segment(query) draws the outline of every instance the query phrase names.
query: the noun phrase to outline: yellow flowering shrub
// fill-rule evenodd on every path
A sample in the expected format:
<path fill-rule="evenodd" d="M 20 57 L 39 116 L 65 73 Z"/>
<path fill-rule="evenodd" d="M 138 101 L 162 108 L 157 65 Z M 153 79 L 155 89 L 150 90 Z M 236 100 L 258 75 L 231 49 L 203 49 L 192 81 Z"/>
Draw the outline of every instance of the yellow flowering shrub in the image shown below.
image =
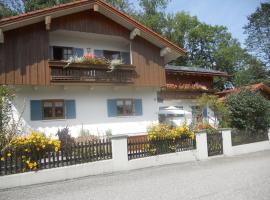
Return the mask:
<path fill-rule="evenodd" d="M 38 166 L 38 157 L 44 157 L 47 151 L 52 152 L 58 152 L 60 148 L 60 141 L 46 136 L 45 134 L 38 131 L 31 131 L 30 133 L 16 138 L 12 141 L 11 146 L 10 148 L 14 150 L 7 153 L 8 157 L 12 156 L 12 152 L 17 151 L 15 152 L 20 152 L 22 159 L 22 161 L 29 170 L 36 170 Z M 25 171 L 25 169 L 22 170 Z"/>
<path fill-rule="evenodd" d="M 194 139 L 195 135 L 194 131 L 189 128 L 185 122 L 182 126 L 172 127 L 171 127 L 168 125 L 164 124 L 160 124 L 152 126 L 148 128 L 148 135 L 147 135 L 149 140 L 162 139 L 174 139 L 182 137 L 188 137 Z"/>
<path fill-rule="evenodd" d="M 160 154 L 164 153 L 175 152 L 181 143 L 178 141 L 184 139 L 183 141 L 188 142 L 188 143 L 185 144 L 187 145 L 191 144 L 185 139 L 187 138 L 191 138 L 193 141 L 195 137 L 195 134 L 193 130 L 188 127 L 186 123 L 185 122 L 182 126 L 172 127 L 168 125 L 164 124 L 160 124 L 149 127 L 147 136 L 150 143 L 149 144 L 149 153 L 152 155 Z"/>
<path fill-rule="evenodd" d="M 171 130 L 170 126 L 169 126 L 166 124 L 157 124 L 159 125 L 154 125 L 148 128 L 148 132 L 147 136 L 149 140 L 153 140 L 161 138 L 167 138 Z"/>

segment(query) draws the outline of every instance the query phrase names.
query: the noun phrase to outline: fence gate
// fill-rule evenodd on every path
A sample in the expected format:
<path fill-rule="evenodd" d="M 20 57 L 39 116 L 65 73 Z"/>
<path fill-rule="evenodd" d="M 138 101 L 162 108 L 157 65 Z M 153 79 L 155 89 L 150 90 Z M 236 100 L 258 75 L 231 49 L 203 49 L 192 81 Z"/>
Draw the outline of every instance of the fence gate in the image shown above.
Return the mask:
<path fill-rule="evenodd" d="M 210 134 L 210 133 L 207 134 L 207 138 L 208 152 L 208 156 L 222 155 L 223 153 L 223 148 L 222 133 L 220 130 L 219 132 L 213 133 Z"/>

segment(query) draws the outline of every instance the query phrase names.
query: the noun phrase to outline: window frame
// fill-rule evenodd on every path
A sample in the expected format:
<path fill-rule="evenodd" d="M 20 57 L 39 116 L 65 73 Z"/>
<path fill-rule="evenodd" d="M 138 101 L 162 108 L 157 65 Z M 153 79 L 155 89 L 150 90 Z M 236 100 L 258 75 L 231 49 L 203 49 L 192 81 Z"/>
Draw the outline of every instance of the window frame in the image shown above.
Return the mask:
<path fill-rule="evenodd" d="M 71 56 L 74 56 L 74 47 L 66 46 L 57 46 L 53 45 L 51 46 L 50 46 L 52 51 L 51 54 L 51 59 L 53 60 L 57 60 L 59 59 L 55 59 L 55 55 L 54 53 L 55 49 L 53 48 L 57 48 L 61 49 L 61 59 L 59 60 L 65 60 L 63 61 L 69 60 L 64 58 L 66 56 L 64 55 L 69 55 L 70 54 L 65 54 L 64 51 L 65 50 L 71 50 L 72 54 L 71 52 Z"/>
<path fill-rule="evenodd" d="M 66 113 L 65 104 L 65 100 L 63 99 L 43 99 L 45 100 L 41 100 L 42 117 L 42 120 L 46 120 L 61 119 L 65 119 L 66 117 L 65 118 Z M 50 117 L 45 117 L 44 114 L 44 105 L 47 101 L 48 102 L 52 103 L 52 115 L 54 116 Z M 59 117 L 56 117 L 55 114 L 55 107 L 56 109 L 55 104 L 57 102 L 62 102 L 63 104 L 63 116 Z"/>
<path fill-rule="evenodd" d="M 74 56 L 74 47 L 63 47 L 62 50 L 62 56 L 63 60 L 68 60 L 69 58 Z M 66 53 L 65 55 L 65 51 L 64 53 L 65 49 L 68 53 L 70 49 L 71 53 L 72 54 Z M 67 56 L 67 59 L 65 59 L 65 56 Z"/>
<path fill-rule="evenodd" d="M 113 55 L 116 55 L 117 53 L 118 59 L 122 59 L 123 61 L 123 57 L 122 54 L 124 53 L 128 53 L 129 55 L 129 62 L 125 63 L 124 61 L 124 64 L 129 65 L 131 65 L 131 51 L 124 51 L 114 50 L 98 49 L 94 49 L 94 53 L 95 55 L 95 51 L 102 51 L 102 56 L 97 56 L 98 58 L 103 57 L 107 59 L 113 59 L 110 57 L 114 54 L 112 54 L 108 57 L 107 55 L 107 58 L 105 54 L 114 53 L 112 52 L 116 53 Z"/>
<path fill-rule="evenodd" d="M 136 115 L 135 104 L 135 99 L 127 98 L 123 98 L 119 99 L 115 99 L 116 101 L 116 117 L 123 117 L 134 116 Z M 127 101 L 131 101 L 132 105 L 132 113 L 130 114 L 124 110 L 126 112 L 122 114 L 120 114 L 119 115 L 118 110 L 117 106 L 118 108 L 117 102 L 119 101 L 123 101 L 123 103 L 124 109 L 125 107 L 129 106 L 124 103 Z"/>

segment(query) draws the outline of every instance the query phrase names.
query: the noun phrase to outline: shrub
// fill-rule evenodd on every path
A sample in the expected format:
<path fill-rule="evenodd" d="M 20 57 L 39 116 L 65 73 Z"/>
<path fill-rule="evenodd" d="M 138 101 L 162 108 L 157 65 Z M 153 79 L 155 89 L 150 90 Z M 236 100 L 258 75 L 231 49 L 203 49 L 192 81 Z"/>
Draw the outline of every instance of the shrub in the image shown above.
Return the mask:
<path fill-rule="evenodd" d="M 26 135 L 19 137 L 15 138 L 11 143 L 9 147 L 7 147 L 6 152 L 8 157 L 11 157 L 14 152 L 19 152 L 22 158 L 22 163 L 30 170 L 36 170 L 38 166 L 41 163 L 38 163 L 38 157 L 44 157 L 46 153 L 46 152 L 50 151 L 51 152 L 58 152 L 60 148 L 60 141 L 55 139 L 50 138 L 45 136 L 46 135 L 37 131 L 32 131 L 32 132 Z M 24 172 L 27 169 L 23 169 Z"/>
<path fill-rule="evenodd" d="M 90 130 L 86 129 L 83 128 L 83 125 L 80 131 L 79 135 L 76 139 L 75 137 L 75 141 L 78 143 L 85 142 L 93 141 L 98 139 L 98 136 L 96 136 L 92 134 L 91 134 Z"/>
<path fill-rule="evenodd" d="M 161 139 L 174 139 L 182 137 L 188 137 L 194 139 L 195 133 L 184 123 L 182 126 L 172 127 L 166 124 L 162 124 L 154 125 L 148 128 L 148 134 L 147 136 L 150 141 L 152 140 Z"/>
<path fill-rule="evenodd" d="M 14 120 L 12 122 L 12 116 L 13 118 L 12 111 L 12 101 L 14 98 L 14 96 L 13 91 L 6 86 L 0 86 L 0 148 L 3 149 L 10 144 L 10 143 L 13 139 L 15 137 L 19 134 L 17 127 L 17 125 Z"/>
<path fill-rule="evenodd" d="M 195 133 L 185 124 L 184 125 L 176 127 L 171 127 L 165 124 L 160 124 L 152 126 L 148 129 L 148 133 L 147 137 L 149 141 L 149 145 L 146 147 L 149 149 L 149 153 L 152 155 L 163 153 L 175 152 L 177 148 L 181 143 L 185 141 L 188 142 L 184 139 L 191 138 L 193 141 L 195 137 Z M 190 144 L 185 144 L 188 145 Z"/>
<path fill-rule="evenodd" d="M 59 139 L 61 143 L 61 146 L 64 148 L 70 148 L 75 141 L 73 137 L 71 137 L 68 127 L 62 129 L 58 129 L 58 133 L 57 131 L 56 136 L 58 136 Z"/>
<path fill-rule="evenodd" d="M 220 127 L 227 128 L 229 127 L 229 111 L 227 106 L 226 103 L 222 102 L 216 95 L 211 95 L 203 94 L 202 96 L 197 99 L 197 104 L 199 105 L 199 109 L 198 113 L 202 113 L 204 108 L 207 107 L 209 107 L 215 114 L 215 121 L 218 122 L 218 126 Z"/>
<path fill-rule="evenodd" d="M 230 95 L 226 100 L 230 113 L 231 122 L 232 128 L 236 128 L 242 130 L 252 131 L 261 130 L 267 131 L 270 126 L 270 102 L 257 92 L 252 91 L 248 90 L 243 90 L 238 93 Z"/>

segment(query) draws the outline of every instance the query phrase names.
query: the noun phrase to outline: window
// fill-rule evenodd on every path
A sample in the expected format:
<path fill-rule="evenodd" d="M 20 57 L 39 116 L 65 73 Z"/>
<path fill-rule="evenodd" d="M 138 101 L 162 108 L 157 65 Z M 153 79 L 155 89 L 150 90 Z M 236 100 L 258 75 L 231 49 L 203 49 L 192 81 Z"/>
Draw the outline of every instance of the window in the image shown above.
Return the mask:
<path fill-rule="evenodd" d="M 91 48 L 87 48 L 86 51 L 87 53 L 91 53 L 91 51 L 92 53 Z"/>
<path fill-rule="evenodd" d="M 121 59 L 120 52 L 118 51 L 112 51 L 104 50 L 103 53 L 104 57 L 111 60 L 116 59 Z"/>
<path fill-rule="evenodd" d="M 36 121 L 46 119 L 44 120 L 63 119 L 76 119 L 76 103 L 74 99 L 68 99 L 62 100 L 63 99 L 56 100 L 58 99 L 54 100 L 30 100 L 30 117 L 32 121 Z"/>
<path fill-rule="evenodd" d="M 143 114 L 143 112 L 142 99 L 108 99 L 107 101 L 107 105 L 108 117 L 127 116 L 142 116 Z"/>
<path fill-rule="evenodd" d="M 98 57 L 105 57 L 105 58 L 110 60 L 115 59 L 122 59 L 123 63 L 126 64 L 131 64 L 130 59 L 130 53 L 128 52 L 113 51 L 107 50 L 99 50 L 95 49 L 94 52 L 95 56 Z"/>
<path fill-rule="evenodd" d="M 130 116 L 135 114 L 135 107 L 134 100 L 130 99 L 120 99 L 116 101 L 117 111 L 117 116 Z"/>
<path fill-rule="evenodd" d="M 42 108 L 43 114 L 42 119 L 64 119 L 65 117 L 65 111 L 64 106 L 65 108 L 64 100 L 43 100 L 42 103 Z"/>
<path fill-rule="evenodd" d="M 73 56 L 73 48 L 68 47 L 64 47 L 63 50 L 63 58 L 64 60 L 68 60 L 69 58 Z"/>
<path fill-rule="evenodd" d="M 80 55 L 77 56 L 81 56 L 81 50 L 84 50 L 82 49 L 78 49 L 79 51 L 75 51 L 73 47 L 64 47 L 54 46 L 51 48 L 53 52 L 52 53 L 52 59 L 55 60 L 67 60 L 75 54 L 79 54 L 77 53 L 79 52 Z"/>
<path fill-rule="evenodd" d="M 194 123 L 194 124 L 202 122 L 202 115 L 199 111 L 199 106 L 191 106 L 192 112 L 192 123 Z"/>

